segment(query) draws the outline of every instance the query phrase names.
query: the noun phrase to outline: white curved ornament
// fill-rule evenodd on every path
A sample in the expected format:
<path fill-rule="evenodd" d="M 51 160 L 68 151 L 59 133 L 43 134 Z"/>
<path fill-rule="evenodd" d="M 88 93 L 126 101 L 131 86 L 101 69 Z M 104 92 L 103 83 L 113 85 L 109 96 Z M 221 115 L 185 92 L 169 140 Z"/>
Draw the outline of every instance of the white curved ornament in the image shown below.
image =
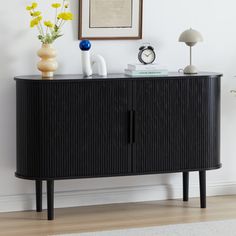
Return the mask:
<path fill-rule="evenodd" d="M 82 67 L 83 75 L 87 77 L 94 75 L 92 66 L 97 66 L 98 70 L 98 75 L 104 77 L 108 76 L 107 75 L 107 68 L 105 58 L 100 55 L 93 55 L 91 58 L 90 54 L 91 42 L 87 40 L 83 40 L 80 44 L 80 48 L 82 51 Z"/>
<path fill-rule="evenodd" d="M 106 77 L 107 75 L 107 68 L 106 63 L 104 57 L 103 57 L 100 55 L 95 55 L 91 57 L 91 61 L 92 65 L 93 66 L 97 65 L 98 71 L 98 75 L 101 76 Z"/>

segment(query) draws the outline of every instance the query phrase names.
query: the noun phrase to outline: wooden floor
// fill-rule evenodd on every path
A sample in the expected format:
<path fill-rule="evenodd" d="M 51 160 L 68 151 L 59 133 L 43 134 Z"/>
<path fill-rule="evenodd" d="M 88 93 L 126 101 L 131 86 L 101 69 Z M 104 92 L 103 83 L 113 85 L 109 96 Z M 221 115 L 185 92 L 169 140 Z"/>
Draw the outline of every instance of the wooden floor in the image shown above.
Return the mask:
<path fill-rule="evenodd" d="M 155 226 L 173 224 L 196 222 L 212 221 L 219 220 L 236 219 L 236 196 L 225 196 L 221 197 L 208 197 L 208 209 L 199 209 L 199 198 L 192 199 L 187 203 L 182 202 L 182 200 L 175 200 L 151 202 L 119 204 L 96 206 L 72 208 L 60 209 L 55 209 L 56 221 L 46 221 L 46 210 L 42 213 L 37 213 L 32 211 L 28 212 L 0 213 L 0 235 L 3 236 L 31 236 L 86 232 L 119 229 Z"/>

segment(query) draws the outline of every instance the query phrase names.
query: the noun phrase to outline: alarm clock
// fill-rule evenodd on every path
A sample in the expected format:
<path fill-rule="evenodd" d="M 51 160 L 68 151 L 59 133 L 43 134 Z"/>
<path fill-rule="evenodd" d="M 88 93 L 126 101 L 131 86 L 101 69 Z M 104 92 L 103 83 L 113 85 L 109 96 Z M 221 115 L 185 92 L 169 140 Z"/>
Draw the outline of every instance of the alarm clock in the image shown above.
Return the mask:
<path fill-rule="evenodd" d="M 150 64 L 154 62 L 156 58 L 156 55 L 153 47 L 151 46 L 142 46 L 139 48 L 139 52 L 138 57 L 139 61 L 143 64 Z"/>

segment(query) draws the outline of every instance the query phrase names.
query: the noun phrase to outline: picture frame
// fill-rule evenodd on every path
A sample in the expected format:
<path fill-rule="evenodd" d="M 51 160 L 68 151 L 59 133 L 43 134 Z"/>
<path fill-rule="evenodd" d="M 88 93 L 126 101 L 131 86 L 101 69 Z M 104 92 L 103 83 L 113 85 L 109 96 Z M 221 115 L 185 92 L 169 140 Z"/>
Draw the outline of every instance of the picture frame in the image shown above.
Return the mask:
<path fill-rule="evenodd" d="M 100 40 L 127 40 L 142 39 L 142 32 L 143 10 L 143 0 L 79 0 L 79 39 Z"/>

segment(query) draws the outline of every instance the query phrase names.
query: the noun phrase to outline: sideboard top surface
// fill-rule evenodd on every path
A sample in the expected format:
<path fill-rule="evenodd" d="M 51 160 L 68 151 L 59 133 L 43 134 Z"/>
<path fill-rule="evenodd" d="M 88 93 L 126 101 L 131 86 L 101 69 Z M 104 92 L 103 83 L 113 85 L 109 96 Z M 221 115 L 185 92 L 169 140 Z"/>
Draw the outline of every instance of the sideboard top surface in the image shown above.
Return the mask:
<path fill-rule="evenodd" d="M 146 79 L 192 79 L 202 77 L 206 77 L 213 78 L 218 77 L 223 75 L 219 73 L 207 72 L 201 72 L 197 74 L 189 75 L 184 74 L 182 73 L 174 72 L 170 72 L 167 76 L 149 77 L 139 76 L 141 77 L 133 77 L 127 76 L 123 74 L 109 74 L 105 77 L 100 77 L 102 76 L 95 75 L 88 77 L 84 77 L 84 76 L 80 74 L 60 75 L 56 75 L 51 79 L 42 80 L 42 77 L 39 75 L 35 75 L 17 76 L 13 79 L 17 80 L 36 81 L 54 82 L 52 81 L 73 81 L 77 80 L 82 81 L 91 81 L 98 80 L 102 81 L 109 80 L 114 80 L 125 79 L 129 80 Z"/>

